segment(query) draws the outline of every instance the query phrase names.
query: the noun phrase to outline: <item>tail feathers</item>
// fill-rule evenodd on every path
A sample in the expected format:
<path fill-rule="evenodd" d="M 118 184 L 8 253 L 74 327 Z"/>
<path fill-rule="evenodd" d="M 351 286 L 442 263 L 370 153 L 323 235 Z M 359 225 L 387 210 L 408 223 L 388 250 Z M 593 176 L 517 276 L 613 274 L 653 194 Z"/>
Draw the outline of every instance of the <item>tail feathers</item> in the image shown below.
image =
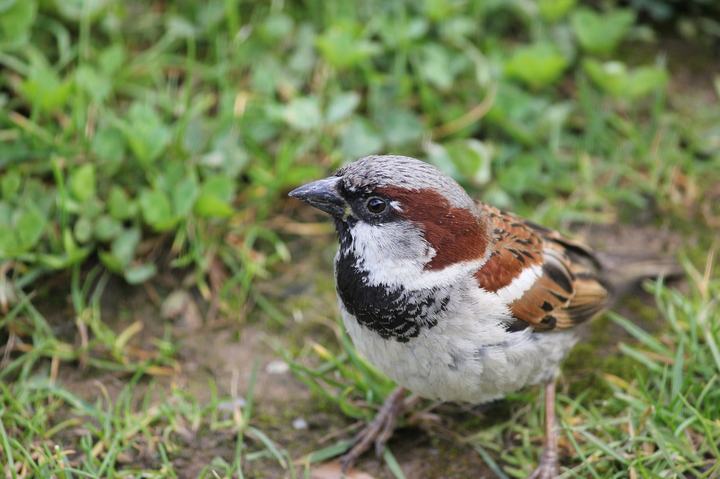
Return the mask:
<path fill-rule="evenodd" d="M 662 277 L 670 279 L 678 278 L 683 275 L 683 270 L 680 264 L 673 258 L 655 255 L 622 255 L 603 252 L 595 254 L 602 268 L 602 279 L 609 284 L 616 293 L 622 293 L 637 287 L 642 280 Z"/>

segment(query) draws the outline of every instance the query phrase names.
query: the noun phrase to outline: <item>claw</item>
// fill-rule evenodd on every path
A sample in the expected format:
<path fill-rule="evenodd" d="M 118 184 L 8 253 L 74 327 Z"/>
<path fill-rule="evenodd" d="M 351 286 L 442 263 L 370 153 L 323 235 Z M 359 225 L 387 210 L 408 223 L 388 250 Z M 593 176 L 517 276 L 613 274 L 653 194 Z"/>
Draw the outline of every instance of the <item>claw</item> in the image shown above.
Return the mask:
<path fill-rule="evenodd" d="M 367 451 L 372 443 L 375 442 L 375 449 L 378 456 L 381 456 L 387 442 L 392 435 L 397 424 L 397 420 L 404 410 L 406 390 L 401 387 L 397 387 L 386 400 L 381 409 L 370 424 L 367 425 L 361 432 L 357 434 L 353 440 L 354 447 L 342 458 L 341 472 L 344 476 L 346 472 L 363 453 Z"/>

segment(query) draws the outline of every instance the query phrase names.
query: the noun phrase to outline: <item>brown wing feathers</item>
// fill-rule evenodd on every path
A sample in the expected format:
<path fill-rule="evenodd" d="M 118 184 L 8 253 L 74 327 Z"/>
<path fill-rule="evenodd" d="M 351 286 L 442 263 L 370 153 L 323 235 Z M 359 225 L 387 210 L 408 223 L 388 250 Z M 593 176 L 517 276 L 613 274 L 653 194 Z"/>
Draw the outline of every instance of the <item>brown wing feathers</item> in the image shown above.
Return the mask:
<path fill-rule="evenodd" d="M 479 284 L 488 291 L 496 292 L 508 300 L 510 309 L 518 321 L 511 329 L 522 329 L 528 325 L 539 331 L 546 331 L 567 329 L 594 318 L 607 307 L 610 297 L 608 290 L 597 277 L 598 265 L 590 250 L 582 244 L 563 237 L 558 233 L 479 202 L 479 208 L 486 211 L 492 233 L 492 252 L 485 265 L 476 274 Z"/>

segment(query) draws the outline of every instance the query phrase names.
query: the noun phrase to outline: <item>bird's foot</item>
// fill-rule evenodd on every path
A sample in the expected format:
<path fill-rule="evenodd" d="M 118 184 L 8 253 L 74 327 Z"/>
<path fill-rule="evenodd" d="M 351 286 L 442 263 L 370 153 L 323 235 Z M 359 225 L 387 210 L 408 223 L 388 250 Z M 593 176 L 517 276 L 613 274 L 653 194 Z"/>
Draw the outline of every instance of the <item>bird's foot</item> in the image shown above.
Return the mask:
<path fill-rule="evenodd" d="M 343 475 L 354 463 L 362 454 L 368 450 L 373 442 L 375 443 L 376 455 L 381 456 L 387 442 L 393 434 L 398 418 L 405 410 L 405 400 L 406 390 L 401 387 L 397 387 L 386 400 L 382 407 L 371 423 L 366 426 L 361 432 L 357 434 L 353 440 L 354 447 L 342 458 L 342 466 L 341 470 Z"/>
<path fill-rule="evenodd" d="M 557 451 L 550 451 L 546 447 L 538 466 L 526 479 L 556 479 L 559 475 L 559 463 Z"/>

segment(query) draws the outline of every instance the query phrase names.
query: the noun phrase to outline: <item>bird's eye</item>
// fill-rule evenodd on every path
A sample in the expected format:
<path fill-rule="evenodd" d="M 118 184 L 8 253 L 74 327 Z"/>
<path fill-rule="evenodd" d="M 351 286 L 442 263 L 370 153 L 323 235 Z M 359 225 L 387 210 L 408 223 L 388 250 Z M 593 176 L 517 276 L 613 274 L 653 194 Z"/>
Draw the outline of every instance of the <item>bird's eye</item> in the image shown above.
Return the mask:
<path fill-rule="evenodd" d="M 366 206 L 369 211 L 374 214 L 378 214 L 384 211 L 386 207 L 386 201 L 379 198 L 371 198 L 367 201 Z"/>

